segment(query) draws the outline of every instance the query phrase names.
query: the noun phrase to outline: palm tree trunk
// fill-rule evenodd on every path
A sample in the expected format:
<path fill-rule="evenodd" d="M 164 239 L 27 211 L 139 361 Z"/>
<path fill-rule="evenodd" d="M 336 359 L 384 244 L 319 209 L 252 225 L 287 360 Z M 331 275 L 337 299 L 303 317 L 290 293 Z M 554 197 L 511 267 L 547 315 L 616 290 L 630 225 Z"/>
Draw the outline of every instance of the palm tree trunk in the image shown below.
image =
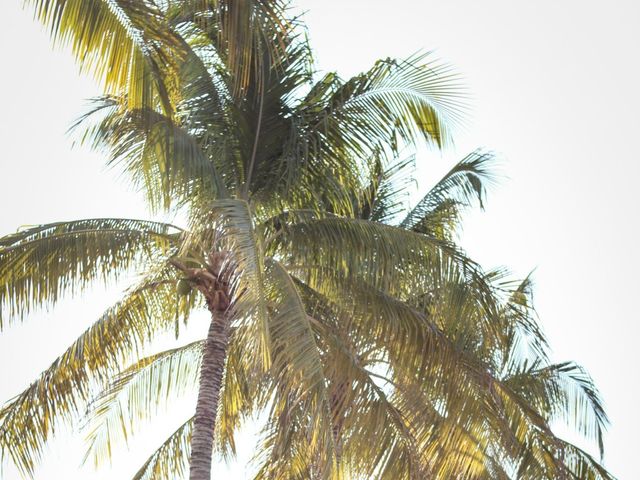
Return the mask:
<path fill-rule="evenodd" d="M 191 440 L 190 480 L 210 480 L 211 476 L 212 453 L 217 411 L 218 407 L 229 338 L 229 321 L 226 311 L 222 311 L 214 305 L 210 304 L 209 309 L 212 315 L 212 319 L 204 348 L 200 374 L 199 392 L 197 401 L 193 432 Z"/>

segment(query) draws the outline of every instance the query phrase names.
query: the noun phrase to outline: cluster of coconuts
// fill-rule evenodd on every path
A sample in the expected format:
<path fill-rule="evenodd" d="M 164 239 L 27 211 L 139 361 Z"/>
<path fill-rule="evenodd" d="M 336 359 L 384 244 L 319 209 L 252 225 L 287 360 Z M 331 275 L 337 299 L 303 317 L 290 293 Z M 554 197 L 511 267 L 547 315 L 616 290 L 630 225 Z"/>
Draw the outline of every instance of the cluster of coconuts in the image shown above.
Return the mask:
<path fill-rule="evenodd" d="M 185 296 L 189 294 L 192 290 L 192 286 L 190 281 L 186 279 L 181 279 L 177 282 L 176 286 L 176 290 L 179 296 Z"/>

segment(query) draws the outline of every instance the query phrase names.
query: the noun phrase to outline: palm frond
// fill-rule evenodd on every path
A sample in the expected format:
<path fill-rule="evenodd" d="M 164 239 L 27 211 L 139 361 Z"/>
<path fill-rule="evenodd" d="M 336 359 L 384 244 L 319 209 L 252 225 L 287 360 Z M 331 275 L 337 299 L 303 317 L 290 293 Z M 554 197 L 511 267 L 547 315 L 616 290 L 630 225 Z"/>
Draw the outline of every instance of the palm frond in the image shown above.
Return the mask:
<path fill-rule="evenodd" d="M 435 328 L 428 318 L 399 301 L 378 293 L 345 291 L 345 297 L 356 298 L 369 307 L 359 307 L 358 302 L 353 301 L 341 315 L 343 324 L 356 338 L 368 338 L 366 345 L 378 354 L 391 373 L 385 382 L 394 388 L 399 384 L 409 382 L 408 392 L 427 388 L 436 404 L 460 416 L 465 404 L 473 412 L 482 412 L 482 417 L 489 425 L 480 424 L 481 432 L 494 431 L 497 441 L 523 441 L 535 431 L 550 432 L 543 418 L 496 377 L 492 373 L 484 359 L 475 356 L 473 351 L 453 342 Z M 404 401 L 399 411 L 404 415 L 410 415 L 425 404 L 425 400 L 415 401 L 408 403 Z M 464 450 L 455 463 L 458 467 L 474 460 Z M 417 431 L 432 423 L 423 416 L 421 421 L 413 424 Z M 476 468 L 488 469 L 486 462 L 476 463 Z M 448 468 L 453 468 L 454 464 L 448 461 Z M 443 443 L 435 441 L 434 448 Z M 485 354 L 491 355 L 492 348 Z M 427 418 L 433 418 L 431 412 Z"/>
<path fill-rule="evenodd" d="M 447 65 L 437 61 L 427 61 L 429 54 L 421 54 L 402 60 L 388 59 L 379 61 L 368 71 L 352 78 L 343 83 L 335 77 L 326 77 L 320 81 L 328 87 L 321 96 L 327 99 L 325 107 L 320 110 L 316 107 L 306 113 L 312 125 L 327 135 L 346 141 L 355 152 L 362 152 L 362 146 L 372 145 L 372 138 L 389 147 L 396 145 L 398 135 L 402 141 L 412 144 L 422 141 L 442 147 L 450 142 L 452 128 L 461 122 L 464 108 L 464 92 L 458 78 Z M 333 130 L 337 128 L 343 129 L 343 133 Z"/>
<path fill-rule="evenodd" d="M 331 364 L 330 371 L 339 378 L 348 379 L 342 402 L 333 405 L 340 411 L 341 425 L 342 459 L 348 471 L 352 470 L 365 478 L 385 478 L 385 470 L 392 468 L 398 478 L 408 478 L 412 475 L 419 477 L 426 473 L 420 464 L 417 440 L 403 412 L 394 403 L 391 393 L 392 382 L 386 380 L 376 361 L 366 354 L 364 348 L 366 344 L 358 347 L 349 337 L 330 327 L 323 320 L 321 328 L 322 338 L 326 343 Z M 368 438 L 375 438 L 377 442 L 361 442 Z M 333 411 L 334 415 L 338 416 L 338 411 Z"/>
<path fill-rule="evenodd" d="M 550 421 L 563 421 L 568 426 L 596 443 L 602 457 L 603 453 L 603 434 L 608 423 L 608 419 L 603 407 L 602 401 L 592 380 L 583 368 L 571 362 L 544 366 L 535 364 L 522 366 L 522 370 L 515 372 L 504 380 L 506 384 L 516 392 L 524 397 L 539 413 Z"/>
<path fill-rule="evenodd" d="M 173 33 L 168 29 L 161 12 L 151 1 L 139 0 L 26 0 L 25 4 L 33 9 L 35 17 L 48 28 L 55 43 L 65 46 L 69 44 L 80 65 L 81 71 L 92 73 L 104 86 L 106 92 L 114 94 L 125 93 L 132 108 L 156 104 L 162 106 L 167 114 L 171 114 L 171 92 L 176 89 L 175 70 L 176 55 L 179 51 Z"/>
<path fill-rule="evenodd" d="M 558 460 L 564 463 L 566 467 L 576 479 L 601 480 L 615 480 L 615 477 L 604 468 L 596 459 L 577 447 L 567 442 L 559 441 L 561 455 L 558 455 Z"/>
<path fill-rule="evenodd" d="M 184 346 L 164 351 L 138 361 L 114 377 L 107 388 L 92 400 L 87 416 L 88 444 L 85 460 L 91 459 L 95 467 L 106 460 L 111 461 L 113 448 L 119 442 L 126 441 L 138 428 L 136 424 L 145 420 L 156 414 L 168 403 L 186 392 L 197 390 L 199 367 L 201 360 L 202 340 Z"/>
<path fill-rule="evenodd" d="M 296 405 L 295 410 L 301 412 L 304 417 L 298 427 L 308 434 L 309 442 L 309 454 L 312 458 L 319 478 L 330 478 L 335 467 L 335 445 L 332 437 L 331 410 L 321 356 L 313 327 L 294 282 L 282 265 L 275 261 L 269 263 L 267 273 L 274 291 L 272 300 L 274 305 L 270 323 L 272 374 L 275 378 L 275 397 L 273 401 L 272 415 L 284 414 L 288 416 L 294 415 L 288 406 L 291 402 Z M 278 431 L 283 435 L 277 435 L 272 438 L 272 449 L 280 455 L 287 450 L 289 434 L 285 431 Z"/>
<path fill-rule="evenodd" d="M 418 203 L 406 216 L 399 227 L 424 232 L 431 232 L 444 223 L 451 222 L 456 223 L 458 208 L 472 205 L 477 202 L 482 209 L 484 205 L 487 187 L 495 181 L 492 171 L 492 165 L 495 159 L 494 154 L 478 150 L 468 155 L 455 165 Z"/>
<path fill-rule="evenodd" d="M 190 452 L 190 439 L 193 426 L 193 418 L 191 418 L 177 429 L 148 459 L 142 466 L 135 475 L 132 480 L 164 480 L 168 478 L 184 478 L 188 469 L 188 460 Z"/>
<path fill-rule="evenodd" d="M 245 421 L 255 421 L 254 413 L 263 411 L 268 407 L 269 390 L 265 385 L 264 367 L 257 365 L 252 354 L 256 341 L 250 337 L 252 330 L 251 326 L 241 325 L 231 336 L 229 346 L 223 387 L 221 392 L 219 412 L 216 421 L 216 428 L 214 436 L 215 450 L 222 458 L 231 459 L 236 456 L 236 446 L 235 435 Z"/>
<path fill-rule="evenodd" d="M 62 222 L 31 227 L 0 239 L 0 309 L 0 330 L 3 325 L 3 317 L 20 318 L 38 306 L 54 304 L 64 293 L 77 294 L 95 280 L 116 279 L 128 269 L 167 254 L 178 239 L 179 229 L 167 224 L 146 221 L 122 219 L 91 219 L 67 222 Z"/>
<path fill-rule="evenodd" d="M 239 98 L 243 96 L 251 85 L 260 89 L 266 83 L 273 59 L 286 58 L 286 48 L 291 36 L 295 36 L 296 22 L 286 17 L 286 3 L 279 1 L 252 0 L 241 2 L 230 0 L 183 0 L 170 7 L 167 11 L 167 17 L 173 24 L 191 23 L 203 31 L 224 62 L 234 81 L 232 91 L 235 97 Z"/>
<path fill-rule="evenodd" d="M 121 366 L 136 354 L 156 333 L 171 330 L 176 318 L 187 317 L 194 301 L 177 302 L 175 292 L 176 278 L 172 270 L 164 270 L 147 278 L 89 328 L 25 390 L 7 403 L 0 411 L 0 448 L 2 455 L 9 455 L 20 470 L 29 476 L 40 456 L 44 446 L 54 432 L 55 426 L 60 422 L 70 422 L 77 418 L 94 392 L 96 386 L 107 384 L 111 375 L 120 370 Z"/>
<path fill-rule="evenodd" d="M 452 243 L 434 237 L 383 224 L 357 219 L 334 217 L 322 217 L 304 216 L 292 216 L 289 224 L 279 223 L 279 231 L 270 247 L 286 259 L 285 264 L 294 272 L 307 270 L 306 278 L 315 275 L 315 281 L 322 282 L 322 276 L 337 274 L 342 278 L 355 278 L 383 291 L 402 298 L 410 284 L 414 289 L 442 277 L 443 273 L 456 269 L 471 277 L 481 278 L 480 268 Z"/>
<path fill-rule="evenodd" d="M 396 217 L 405 211 L 410 189 L 415 182 L 412 173 L 415 167 L 415 155 L 404 157 L 399 157 L 388 163 L 384 163 L 380 155 L 375 155 L 370 169 L 369 184 L 363 192 L 362 207 L 356 216 L 359 218 L 387 224 L 391 224 Z"/>
<path fill-rule="evenodd" d="M 578 480 L 615 480 L 615 477 L 611 474 L 591 456 L 579 448 L 570 443 L 557 438 L 547 438 L 543 436 L 538 436 L 531 439 L 517 464 L 516 478 L 525 480 L 567 478 Z"/>
<path fill-rule="evenodd" d="M 203 149 L 208 147 L 200 144 L 197 137 L 170 118 L 151 109 L 127 109 L 123 98 L 103 97 L 94 100 L 93 110 L 84 115 L 72 128 L 85 127 L 80 141 L 89 143 L 94 150 L 107 152 L 109 156 L 109 165 L 121 169 L 144 194 L 153 210 L 178 208 L 198 198 L 216 198 L 226 191 L 226 185 L 215 164 Z M 212 135 L 214 129 L 210 124 L 208 133 Z"/>

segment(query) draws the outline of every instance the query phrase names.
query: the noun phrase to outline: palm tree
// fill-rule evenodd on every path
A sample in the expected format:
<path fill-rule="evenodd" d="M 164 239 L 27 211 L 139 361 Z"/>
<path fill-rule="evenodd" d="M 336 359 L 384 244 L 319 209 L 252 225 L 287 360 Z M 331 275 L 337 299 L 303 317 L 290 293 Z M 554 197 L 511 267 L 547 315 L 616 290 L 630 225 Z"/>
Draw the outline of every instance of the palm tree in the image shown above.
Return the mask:
<path fill-rule="evenodd" d="M 99 457 L 114 434 L 107 419 L 127 414 L 114 408 L 113 399 L 124 393 L 147 402 L 155 396 L 131 393 L 149 386 L 182 388 L 203 355 L 195 420 L 186 422 L 139 471 L 138 479 L 182 471 L 178 456 L 193 425 L 191 478 L 209 478 L 214 429 L 222 449 L 232 449 L 232 433 L 249 411 L 271 408 L 259 478 L 329 477 L 343 471 L 372 478 L 409 478 L 413 476 L 488 478 L 611 478 L 589 455 L 552 435 L 547 422 L 563 413 L 579 419 L 577 427 L 599 440 L 605 417 L 590 380 L 574 365 L 547 365 L 542 340 L 528 314 L 524 283 L 500 303 L 497 274 L 484 275 L 451 244 L 460 205 L 483 192 L 483 157 L 475 155 L 459 164 L 398 224 L 397 198 L 388 181 L 403 164 L 384 170 L 399 141 L 414 142 L 421 137 L 439 146 L 447 141 L 446 120 L 454 120 L 457 95 L 443 67 L 421 65 L 422 58 L 379 62 L 369 72 L 344 82 L 331 73 L 310 86 L 309 51 L 276 5 L 259 2 L 140 2 L 34 2 L 38 14 L 62 40 L 70 39 L 87 67 L 103 78 L 109 96 L 99 100 L 90 118 L 101 116 L 89 136 L 141 185 L 154 209 L 189 207 L 191 219 L 189 231 L 168 224 L 116 219 L 65 222 L 28 229 L 2 239 L 0 254 L 2 298 L 10 317 L 23 316 L 40 303 L 55 302 L 64 292 L 78 292 L 92 280 L 136 268 L 144 270 L 143 280 L 82 336 L 44 374 L 2 411 L 2 446 L 28 474 L 57 418 L 71 419 L 93 392 L 93 381 L 109 386 L 94 402 L 102 425 L 91 433 L 92 448 Z M 131 361 L 153 332 L 176 328 L 200 302 L 205 304 L 213 317 L 207 340 L 138 360 L 110 382 L 124 361 Z M 534 347 L 530 357 L 519 352 L 520 338 L 530 338 Z M 381 441 L 372 447 L 366 440 L 375 434 Z M 245 351 L 259 352 L 249 362 Z"/>
<path fill-rule="evenodd" d="M 226 208 L 224 227 L 207 227 L 198 232 L 186 232 L 171 225 L 116 219 L 90 220 L 60 223 L 31 228 L 2 239 L 2 296 L 10 310 L 9 319 L 25 314 L 42 301 L 54 302 L 64 292 L 81 290 L 89 281 L 135 267 L 144 268 L 142 281 L 90 328 L 26 390 L 1 410 L 2 446 L 28 474 L 59 419 L 72 419 L 91 395 L 93 381 L 105 382 L 124 360 L 131 359 L 153 334 L 171 329 L 190 312 L 200 297 L 211 311 L 215 327 L 220 311 L 231 318 L 223 324 L 225 336 L 207 337 L 204 349 L 205 360 L 210 345 L 222 338 L 229 342 L 227 355 L 225 344 L 225 401 L 224 428 L 229 436 L 243 413 L 270 405 L 277 390 L 293 396 L 309 416 L 308 431 L 327 432 L 314 446 L 314 456 L 330 450 L 332 428 L 327 414 L 328 398 L 314 329 L 301 297 L 301 276 L 307 287 L 346 305 L 353 302 L 344 292 L 350 281 L 331 272 L 319 273 L 328 266 L 321 252 L 316 260 L 315 247 L 326 251 L 342 230 L 351 248 L 344 248 L 343 263 L 357 247 L 363 260 L 355 259 L 356 265 L 368 260 L 383 266 L 399 258 L 409 258 L 412 263 L 438 263 L 439 254 L 459 263 L 456 252 L 432 238 L 414 235 L 373 223 L 364 225 L 345 218 L 290 212 L 278 219 L 277 231 L 272 216 L 252 227 L 244 203 L 217 204 L 217 208 Z M 382 336 L 387 333 L 406 337 L 418 319 L 407 318 L 407 325 L 380 325 Z M 176 302 L 175 287 L 186 279 L 204 295 L 190 295 Z M 217 288 L 216 282 L 232 286 L 230 298 L 239 297 L 231 309 L 226 309 L 226 290 Z M 218 252 L 233 252 L 233 265 L 220 267 Z M 259 257 L 247 231 L 260 241 L 265 253 Z M 361 289 L 366 287 L 355 271 L 351 288 Z M 331 458 L 322 458 L 316 467 L 330 470 Z M 247 358 L 246 351 L 259 352 L 267 349 L 268 360 L 259 355 Z M 312 277 L 300 274 L 310 268 L 315 271 Z M 212 244 L 218 250 L 207 258 Z M 268 349 L 263 348 L 264 336 L 270 343 Z M 220 214 L 212 212 L 213 219 L 220 222 Z M 290 261 L 283 263 L 283 256 L 289 252 Z M 372 326 L 383 319 L 371 317 Z M 301 269 L 301 261 L 307 258 L 306 266 Z M 260 260 L 266 267 L 255 268 Z M 262 299 L 253 292 L 262 290 Z M 260 317 L 262 304 L 267 311 Z M 367 249 L 357 246 L 365 241 Z M 372 280 L 371 272 L 363 272 Z"/>
<path fill-rule="evenodd" d="M 357 312 L 322 295 L 298 275 L 294 279 L 315 333 L 323 376 L 328 392 L 332 435 L 338 474 L 355 478 L 489 478 L 612 478 L 591 456 L 551 433 L 550 422 L 560 420 L 599 443 L 606 420 L 596 391 L 586 372 L 572 364 L 549 365 L 544 338 L 538 330 L 529 301 L 530 281 L 505 283 L 503 272 L 489 272 L 484 279 L 491 288 L 490 294 L 479 294 L 486 287 L 452 269 L 444 280 L 429 283 L 429 292 L 423 295 L 414 283 L 393 299 L 388 291 L 359 290 L 376 304 L 372 310 L 384 309 L 384 320 L 413 316 L 435 328 L 457 348 L 458 371 L 450 371 L 439 356 L 425 364 L 422 355 L 408 355 L 407 348 L 425 348 L 424 342 L 403 342 L 403 351 L 395 349 L 386 331 L 377 336 L 370 312 Z M 120 374 L 95 402 L 92 412 L 91 453 L 99 457 L 109 444 L 120 437 L 123 398 L 136 399 L 132 410 L 142 418 L 150 417 L 153 404 L 184 388 L 197 388 L 196 364 L 200 354 L 200 342 L 142 359 Z M 482 201 L 490 155 L 474 153 L 455 166 L 404 218 L 397 216 L 398 193 L 404 191 L 404 161 L 378 172 L 365 190 L 370 201 L 358 215 L 385 219 L 450 236 L 457 223 L 451 213 L 476 198 Z M 297 406 L 300 393 L 286 391 L 280 402 L 273 402 L 258 459 L 262 466 L 255 478 L 316 478 L 319 472 L 314 453 L 309 450 L 308 405 Z M 193 420 L 189 418 L 145 463 L 135 478 L 163 478 L 183 472 Z M 244 398 L 246 404 L 230 397 L 226 405 L 248 405 L 255 394 L 270 397 L 277 386 L 269 378 Z M 217 437 L 219 443 L 231 437 L 227 424 L 238 420 L 239 410 L 223 409 Z M 234 385 L 231 395 L 237 395 L 239 383 Z M 357 331 L 362 326 L 368 330 L 364 335 Z"/>
<path fill-rule="evenodd" d="M 467 270 L 475 268 L 454 246 L 433 236 L 354 219 L 353 192 L 361 188 L 364 173 L 377 159 L 395 155 L 398 142 L 443 145 L 449 140 L 448 124 L 455 123 L 460 92 L 446 67 L 419 57 L 378 62 L 371 70 L 344 82 L 332 73 L 313 83 L 308 47 L 278 3 L 198 1 L 157 2 L 33 0 L 34 9 L 59 41 L 71 43 L 83 66 L 103 80 L 108 93 L 82 123 L 96 120 L 86 136 L 97 146 L 108 148 L 112 159 L 145 192 L 152 209 L 188 209 L 190 220 L 188 230 L 165 224 L 121 219 L 85 220 L 40 226 L 3 238 L 0 260 L 2 302 L 11 318 L 22 317 L 37 305 L 54 303 L 64 293 L 78 293 L 93 280 L 140 268 L 144 279 L 69 348 L 41 377 L 2 410 L 1 446 L 29 474 L 57 419 L 71 418 L 91 395 L 93 381 L 103 382 L 157 330 L 169 329 L 201 299 L 212 315 L 211 327 L 205 343 L 192 442 L 191 478 L 209 478 L 212 443 L 221 391 L 236 393 L 221 409 L 267 405 L 277 393 L 306 407 L 309 431 L 318 431 L 312 443 L 315 468 L 327 477 L 335 470 L 328 401 L 313 325 L 304 308 L 299 282 L 340 304 L 354 302 L 343 294 L 352 281 L 355 288 L 384 287 L 422 269 L 424 277 L 434 275 L 442 262 Z M 392 332 L 400 339 L 414 331 L 416 319 L 399 319 Z M 271 396 L 246 396 L 249 386 L 271 384 Z M 190 288 L 202 294 L 175 302 L 174 288 L 185 294 Z M 328 256 L 322 252 L 338 238 L 344 250 Z M 240 413 L 230 412 L 223 428 L 231 432 Z M 249 349 L 257 353 L 249 365 L 241 353 Z"/>

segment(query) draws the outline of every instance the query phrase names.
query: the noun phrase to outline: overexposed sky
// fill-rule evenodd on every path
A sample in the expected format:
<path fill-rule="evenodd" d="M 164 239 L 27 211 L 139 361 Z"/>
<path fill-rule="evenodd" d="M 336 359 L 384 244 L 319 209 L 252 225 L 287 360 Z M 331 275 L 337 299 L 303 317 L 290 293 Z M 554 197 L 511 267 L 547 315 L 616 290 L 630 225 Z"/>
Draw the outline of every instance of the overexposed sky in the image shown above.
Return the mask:
<path fill-rule="evenodd" d="M 502 152 L 504 181 L 490 193 L 487 211 L 468 215 L 462 237 L 463 246 L 487 267 L 506 265 L 521 277 L 535 267 L 535 300 L 556 360 L 576 360 L 589 369 L 603 394 L 612 424 L 606 439 L 606 464 L 621 480 L 640 478 L 640 465 L 635 458 L 640 420 L 638 408 L 638 327 L 636 274 L 639 270 L 638 167 L 637 135 L 640 130 L 640 58 L 638 54 L 640 6 L 636 1 L 554 0 L 429 0 L 302 0 L 294 3 L 304 9 L 320 70 L 335 70 L 345 77 L 368 68 L 377 57 L 407 56 L 419 50 L 434 50 L 463 74 L 473 94 L 474 118 L 458 138 L 456 152 L 419 158 L 423 189 L 471 149 L 481 146 Z M 67 219 L 111 216 L 146 217 L 143 203 L 111 172 L 105 171 L 100 156 L 72 146 L 64 131 L 83 110 L 85 99 L 100 92 L 90 79 L 79 77 L 69 53 L 52 50 L 47 36 L 20 7 L 20 0 L 1 0 L 0 101 L 0 235 L 15 231 L 18 226 Z M 0 402 L 18 392 L 109 304 L 117 293 L 95 292 L 0 333 Z M 128 456 L 117 457 L 112 470 L 77 469 L 82 457 L 82 439 L 65 436 L 53 445 L 35 478 L 105 479 L 132 475 L 161 432 L 169 432 L 180 419 L 180 411 L 167 416 L 168 428 L 149 427 Z M 217 479 L 244 478 L 242 465 L 221 469 Z M 9 480 L 20 478 L 9 465 L 0 477 Z"/>

